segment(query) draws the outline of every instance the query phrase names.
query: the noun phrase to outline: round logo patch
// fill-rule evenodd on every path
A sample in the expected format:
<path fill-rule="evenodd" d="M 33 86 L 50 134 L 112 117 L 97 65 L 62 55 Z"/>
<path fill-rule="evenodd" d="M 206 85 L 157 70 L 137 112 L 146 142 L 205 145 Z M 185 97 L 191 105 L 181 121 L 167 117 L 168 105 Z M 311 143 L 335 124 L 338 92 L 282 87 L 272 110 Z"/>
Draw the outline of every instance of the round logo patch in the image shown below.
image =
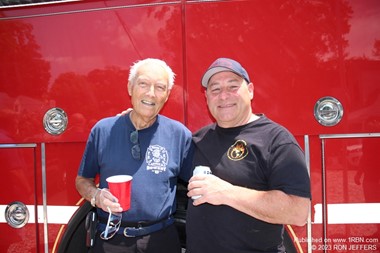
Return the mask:
<path fill-rule="evenodd" d="M 236 161 L 240 160 L 244 158 L 248 155 L 247 144 L 244 140 L 238 140 L 228 149 L 227 154 L 228 158 L 231 160 Z"/>
<path fill-rule="evenodd" d="M 149 170 L 157 174 L 161 173 L 166 171 L 166 167 L 168 164 L 168 158 L 169 160 L 168 152 L 164 147 L 157 145 L 150 145 L 147 150 L 146 152 L 146 156 L 147 170 Z"/>

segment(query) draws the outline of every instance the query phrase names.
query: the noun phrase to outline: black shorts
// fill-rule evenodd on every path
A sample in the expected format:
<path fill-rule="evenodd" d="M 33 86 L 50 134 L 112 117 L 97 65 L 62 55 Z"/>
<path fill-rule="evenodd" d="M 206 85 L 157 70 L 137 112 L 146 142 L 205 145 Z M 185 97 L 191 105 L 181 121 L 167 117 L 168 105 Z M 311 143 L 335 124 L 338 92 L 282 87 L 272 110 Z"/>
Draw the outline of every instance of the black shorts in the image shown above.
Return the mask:
<path fill-rule="evenodd" d="M 99 236 L 100 233 L 97 234 L 95 244 L 89 251 L 91 253 L 108 253 L 106 252 L 115 253 L 181 253 L 181 248 L 178 233 L 174 223 L 166 228 L 161 230 L 145 236 L 135 237 L 126 237 L 121 234 L 117 234 L 109 240 L 102 240 Z"/>

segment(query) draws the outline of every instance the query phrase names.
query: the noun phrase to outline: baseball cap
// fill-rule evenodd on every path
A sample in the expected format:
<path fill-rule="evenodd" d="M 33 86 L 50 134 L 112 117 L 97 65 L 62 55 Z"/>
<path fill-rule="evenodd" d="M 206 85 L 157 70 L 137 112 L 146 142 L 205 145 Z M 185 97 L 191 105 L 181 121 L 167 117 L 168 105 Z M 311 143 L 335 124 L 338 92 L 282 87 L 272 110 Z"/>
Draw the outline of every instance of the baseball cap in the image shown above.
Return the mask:
<path fill-rule="evenodd" d="M 208 83 L 211 77 L 216 74 L 220 72 L 226 71 L 230 71 L 240 76 L 244 79 L 249 83 L 250 83 L 249 75 L 248 74 L 246 70 L 242 67 L 240 63 L 232 59 L 228 58 L 217 58 L 219 59 L 215 60 L 204 74 L 201 81 L 203 87 L 207 88 Z"/>

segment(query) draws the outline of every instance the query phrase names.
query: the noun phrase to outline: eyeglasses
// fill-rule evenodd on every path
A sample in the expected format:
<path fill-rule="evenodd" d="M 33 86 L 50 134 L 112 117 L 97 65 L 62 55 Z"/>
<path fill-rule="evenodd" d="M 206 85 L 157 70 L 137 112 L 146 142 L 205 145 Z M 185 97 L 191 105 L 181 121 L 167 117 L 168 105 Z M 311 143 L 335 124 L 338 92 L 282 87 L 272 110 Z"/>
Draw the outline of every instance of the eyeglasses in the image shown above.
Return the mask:
<path fill-rule="evenodd" d="M 109 214 L 109 215 L 106 227 L 104 231 L 100 234 L 100 238 L 104 240 L 108 240 L 112 238 L 118 231 L 120 227 L 122 218 L 122 213 L 112 213 L 109 207 L 107 207 Z"/>
<path fill-rule="evenodd" d="M 132 156 L 134 159 L 139 160 L 141 159 L 141 151 L 140 146 L 138 142 L 138 131 L 136 130 L 132 132 L 131 131 L 130 137 L 130 141 L 135 145 L 133 145 L 131 150 Z"/>

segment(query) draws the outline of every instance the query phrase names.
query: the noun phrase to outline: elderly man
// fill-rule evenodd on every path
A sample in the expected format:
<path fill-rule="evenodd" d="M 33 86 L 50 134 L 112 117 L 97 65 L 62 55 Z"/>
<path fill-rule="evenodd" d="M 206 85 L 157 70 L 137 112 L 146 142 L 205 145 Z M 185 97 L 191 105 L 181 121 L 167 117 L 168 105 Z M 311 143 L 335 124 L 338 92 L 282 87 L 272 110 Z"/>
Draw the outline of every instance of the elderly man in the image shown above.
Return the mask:
<path fill-rule="evenodd" d="M 166 63 L 157 59 L 145 59 L 134 64 L 131 68 L 128 83 L 128 90 L 132 102 L 133 110 L 123 115 L 103 119 L 98 122 L 91 131 L 76 179 L 76 186 L 79 193 L 87 200 L 96 206 L 99 218 L 98 231 L 94 246 L 90 252 L 134 252 L 157 253 L 180 253 L 181 249 L 178 236 L 172 215 L 175 211 L 175 195 L 178 176 L 188 181 L 191 173 L 192 149 L 191 132 L 180 123 L 158 114 L 168 99 L 174 83 L 174 73 Z M 129 210 L 124 211 L 117 198 L 107 191 L 108 185 L 106 181 L 107 177 L 121 174 L 133 175 L 131 199 L 131 206 Z M 99 188 L 96 187 L 94 178 L 98 175 L 100 180 Z M 108 212 L 115 214 L 109 216 Z"/>

